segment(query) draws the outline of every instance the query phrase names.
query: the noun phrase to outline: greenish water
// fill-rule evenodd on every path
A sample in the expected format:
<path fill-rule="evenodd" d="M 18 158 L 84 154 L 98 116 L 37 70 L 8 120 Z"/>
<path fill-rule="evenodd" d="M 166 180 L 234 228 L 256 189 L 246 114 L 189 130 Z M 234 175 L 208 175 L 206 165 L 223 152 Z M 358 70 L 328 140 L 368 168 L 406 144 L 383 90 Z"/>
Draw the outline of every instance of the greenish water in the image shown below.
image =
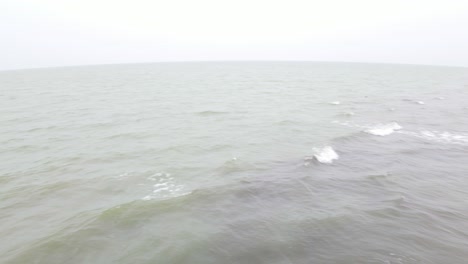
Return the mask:
<path fill-rule="evenodd" d="M 73 67 L 0 72 L 0 237 L 0 263 L 7 263 L 291 263 L 466 263 L 468 243 L 468 181 L 467 177 L 468 125 L 468 68 L 372 64 L 283 62 L 169 63 Z"/>

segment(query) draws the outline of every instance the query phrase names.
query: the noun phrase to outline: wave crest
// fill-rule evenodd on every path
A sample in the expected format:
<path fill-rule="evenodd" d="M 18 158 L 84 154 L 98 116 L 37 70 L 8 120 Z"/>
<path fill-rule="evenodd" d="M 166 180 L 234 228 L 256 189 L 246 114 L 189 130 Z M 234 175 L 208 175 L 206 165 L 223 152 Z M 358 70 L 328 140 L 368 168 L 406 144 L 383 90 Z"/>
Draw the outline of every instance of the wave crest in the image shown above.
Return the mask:
<path fill-rule="evenodd" d="M 176 183 L 174 178 L 168 173 L 157 173 L 151 176 L 147 179 L 153 181 L 157 182 L 153 186 L 152 194 L 146 196 L 142 198 L 142 200 L 165 199 L 179 196 L 187 194 L 184 190 L 184 186 L 180 185 Z"/>
<path fill-rule="evenodd" d="M 340 157 L 339 156 L 330 145 L 322 148 L 313 148 L 314 155 L 313 156 L 314 159 L 321 163 L 328 164 L 334 163 L 333 162 L 333 161 L 338 159 Z"/>
<path fill-rule="evenodd" d="M 426 140 L 431 141 L 443 143 L 452 144 L 467 145 L 468 143 L 468 134 L 457 134 L 446 131 L 440 132 L 442 131 L 437 131 L 421 130 L 423 131 L 415 132 L 408 131 L 400 132 L 403 134 L 412 136 Z"/>
<path fill-rule="evenodd" d="M 374 135 L 381 136 L 386 136 L 391 134 L 398 130 L 402 129 L 402 128 L 398 123 L 394 122 L 386 124 L 379 124 L 373 127 L 367 128 L 369 129 L 364 130 L 364 132 Z"/>

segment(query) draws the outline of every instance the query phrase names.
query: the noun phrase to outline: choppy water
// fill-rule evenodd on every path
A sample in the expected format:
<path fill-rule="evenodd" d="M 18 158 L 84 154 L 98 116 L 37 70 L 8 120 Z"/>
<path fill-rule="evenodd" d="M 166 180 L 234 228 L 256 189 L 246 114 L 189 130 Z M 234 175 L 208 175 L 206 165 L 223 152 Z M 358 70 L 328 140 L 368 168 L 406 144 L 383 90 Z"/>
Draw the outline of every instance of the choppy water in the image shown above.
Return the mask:
<path fill-rule="evenodd" d="M 338 63 L 170 63 L 75 67 L 0 72 L 0 263 L 194 263 L 468 263 L 468 68 Z"/>

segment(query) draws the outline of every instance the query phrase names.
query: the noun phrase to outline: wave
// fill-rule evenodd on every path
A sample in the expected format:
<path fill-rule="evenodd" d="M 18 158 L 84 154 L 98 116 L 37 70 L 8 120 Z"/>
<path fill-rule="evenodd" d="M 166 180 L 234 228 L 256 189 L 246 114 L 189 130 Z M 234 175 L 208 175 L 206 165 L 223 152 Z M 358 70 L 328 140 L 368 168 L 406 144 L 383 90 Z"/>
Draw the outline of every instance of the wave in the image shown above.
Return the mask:
<path fill-rule="evenodd" d="M 369 128 L 363 131 L 365 132 L 373 135 L 382 136 L 386 136 L 391 134 L 398 130 L 402 129 L 402 128 L 398 123 L 394 122 L 386 124 L 379 124 L 375 126 Z"/>
<path fill-rule="evenodd" d="M 399 132 L 399 133 L 412 136 L 430 141 L 432 141 L 442 143 L 452 144 L 467 145 L 468 143 L 468 135 L 466 134 L 457 134 L 445 131 L 441 132 L 442 131 L 436 131 L 422 130 L 418 132 L 407 131 L 403 131 Z"/>
<path fill-rule="evenodd" d="M 321 163 L 325 164 L 329 164 L 333 163 L 333 161 L 338 159 L 340 157 L 339 156 L 330 145 L 322 148 L 313 148 L 313 158 L 306 158 L 306 161 L 313 159 L 314 159 Z M 306 165 L 308 165 L 307 162 Z"/>
<path fill-rule="evenodd" d="M 333 121 L 332 123 L 338 124 L 344 126 L 354 128 L 358 128 L 363 129 L 363 131 L 369 134 L 381 136 L 386 136 L 391 134 L 398 130 L 402 129 L 402 125 L 401 127 L 397 122 L 393 122 L 384 124 L 368 125 L 359 125 L 352 122 L 348 122 Z"/>
<path fill-rule="evenodd" d="M 345 111 L 343 112 L 342 112 L 336 115 L 336 116 L 343 117 L 351 117 L 355 115 L 355 113 L 351 111 Z"/>
<path fill-rule="evenodd" d="M 260 168 L 259 164 L 255 164 L 250 162 L 243 159 L 240 159 L 236 157 L 232 157 L 232 158 L 226 161 L 219 166 L 215 168 L 214 167 L 214 172 L 219 175 L 226 175 L 234 173 L 240 173 L 242 172 L 256 170 Z"/>
<path fill-rule="evenodd" d="M 158 182 L 153 185 L 153 189 L 152 193 L 143 197 L 142 200 L 163 199 L 171 198 L 188 194 L 189 192 L 184 191 L 184 186 L 182 185 L 176 184 L 175 179 L 168 173 L 157 173 L 148 177 L 148 180 Z"/>
<path fill-rule="evenodd" d="M 410 102 L 413 103 L 422 105 L 426 104 L 422 101 L 420 101 L 412 99 L 404 98 L 406 99 L 402 99 L 402 101 Z"/>
<path fill-rule="evenodd" d="M 410 131 L 400 130 L 403 128 L 398 123 L 394 122 L 386 124 L 380 124 L 372 126 L 359 125 L 352 122 L 347 122 L 333 121 L 333 123 L 338 124 L 352 128 L 359 128 L 364 129 L 364 132 L 374 135 L 382 136 L 386 136 L 395 133 L 402 135 L 407 135 L 434 142 L 449 144 L 468 145 L 468 134 L 464 133 L 457 133 L 445 131 L 434 131 L 426 130 L 414 131 Z"/>

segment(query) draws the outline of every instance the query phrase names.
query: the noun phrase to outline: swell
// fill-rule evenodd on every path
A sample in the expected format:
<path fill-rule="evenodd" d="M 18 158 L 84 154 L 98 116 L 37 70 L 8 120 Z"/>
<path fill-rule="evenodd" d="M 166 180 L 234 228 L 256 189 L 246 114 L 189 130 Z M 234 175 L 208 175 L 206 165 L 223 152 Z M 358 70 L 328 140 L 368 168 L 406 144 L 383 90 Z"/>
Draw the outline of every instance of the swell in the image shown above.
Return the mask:
<path fill-rule="evenodd" d="M 349 236 L 367 241 L 384 236 L 400 240 L 406 230 L 401 228 L 405 225 L 413 226 L 413 238 L 435 241 L 429 235 L 425 235 L 428 227 L 414 227 L 415 223 L 434 212 L 433 208 L 424 208 L 395 193 L 400 191 L 405 197 L 409 189 L 401 189 L 404 185 L 391 186 L 380 183 L 390 181 L 389 175 L 378 175 L 380 184 L 376 183 L 374 175 L 357 178 L 361 173 L 348 174 L 346 179 L 336 178 L 332 181 L 317 176 L 327 170 L 333 175 L 343 172 L 341 166 L 325 166 L 321 170 L 299 169 L 273 170 L 229 184 L 209 186 L 195 190 L 186 195 L 165 200 L 133 201 L 105 209 L 85 212 L 70 218 L 62 229 L 15 252 L 9 263 L 27 263 L 33 258 L 44 263 L 81 263 L 80 255 L 84 254 L 91 258 L 100 256 L 103 251 L 109 253 L 105 262 L 114 262 L 132 256 L 132 250 L 140 251 L 150 246 L 151 251 L 145 251 L 153 261 L 165 251 L 171 258 L 184 253 L 196 258 L 207 253 L 205 246 L 198 251 L 185 251 L 201 240 L 222 247 L 230 245 L 230 253 L 237 259 L 250 254 L 257 254 L 273 245 L 283 245 L 282 240 L 288 245 L 315 245 L 315 254 L 330 252 L 329 243 L 318 243 L 317 237 L 324 237 L 343 248 L 348 242 L 342 236 L 343 232 Z M 118 241 L 133 240 L 132 246 L 116 250 Z M 258 245 L 245 252 L 243 244 Z M 166 251 L 174 242 L 181 248 Z M 414 213 L 415 207 L 426 212 L 421 214 Z M 215 252 L 213 256 L 220 261 L 223 256 Z M 173 221 L 179 221 L 177 226 L 167 225 Z M 399 232 L 391 232 L 393 227 L 398 228 Z"/>
<path fill-rule="evenodd" d="M 106 252 L 110 262 L 131 256 L 132 251 L 147 248 L 148 242 L 152 247 L 150 258 L 166 253 L 173 257 L 178 254 L 183 254 L 199 240 L 221 245 L 240 245 L 254 241 L 259 245 L 281 244 L 269 235 L 277 231 L 282 237 L 294 232 L 288 244 L 314 244 L 314 237 L 305 235 L 305 230 L 314 230 L 316 236 L 325 236 L 337 245 L 343 246 L 348 242 L 339 240 L 344 236 L 335 230 L 342 230 L 349 236 L 369 242 L 386 236 L 396 240 L 410 237 L 435 243 L 435 239 L 429 235 L 431 224 L 437 223 L 444 228 L 452 223 L 459 224 L 467 215 L 456 215 L 457 207 L 434 205 L 431 201 L 435 196 L 423 196 L 428 183 L 447 189 L 461 191 L 458 180 L 464 176 L 467 168 L 463 160 L 467 149 L 461 146 L 457 148 L 443 144 L 429 145 L 403 134 L 395 133 L 390 136 L 380 137 L 357 131 L 346 136 L 334 138 L 330 141 L 341 158 L 330 166 L 314 165 L 310 167 L 296 166 L 296 160 L 260 173 L 245 174 L 240 178 L 221 185 L 205 184 L 182 195 L 169 196 L 164 199 L 137 200 L 112 207 L 81 213 L 65 222 L 63 228 L 11 253 L 9 263 L 27 263 L 33 258 L 46 263 L 78 263 L 83 260 L 79 256 L 97 257 Z M 131 248 L 116 251 L 119 241 L 133 240 Z M 241 246 L 233 246 L 231 253 L 238 258 L 247 254 Z M 418 225 L 426 216 L 435 214 L 441 216 L 423 225 Z M 326 243 L 320 243 L 315 248 L 321 252 L 331 252 Z M 450 205 L 450 197 L 438 199 L 438 204 Z M 428 157 L 439 157 L 428 167 L 419 166 L 427 163 Z M 180 249 L 165 251 L 174 243 L 179 243 Z M 451 167 L 452 175 L 446 175 L 445 165 Z M 397 248 L 402 252 L 410 253 L 413 249 Z M 237 161 L 232 159 L 226 166 L 234 166 Z M 213 173 L 220 175 L 226 172 L 222 169 Z M 243 171 L 235 169 L 227 173 L 238 173 Z M 406 234 L 410 228 L 414 230 L 411 235 Z M 451 218 L 443 220 L 443 214 Z M 193 257 L 201 257 L 192 251 Z M 252 255 L 259 252 L 253 248 Z M 222 255 L 215 255 L 221 261 Z M 393 228 L 402 232 L 392 232 Z M 352 230 L 360 230 L 360 235 Z M 177 226 L 171 225 L 176 220 Z M 454 240 L 447 240 L 450 245 Z"/>

